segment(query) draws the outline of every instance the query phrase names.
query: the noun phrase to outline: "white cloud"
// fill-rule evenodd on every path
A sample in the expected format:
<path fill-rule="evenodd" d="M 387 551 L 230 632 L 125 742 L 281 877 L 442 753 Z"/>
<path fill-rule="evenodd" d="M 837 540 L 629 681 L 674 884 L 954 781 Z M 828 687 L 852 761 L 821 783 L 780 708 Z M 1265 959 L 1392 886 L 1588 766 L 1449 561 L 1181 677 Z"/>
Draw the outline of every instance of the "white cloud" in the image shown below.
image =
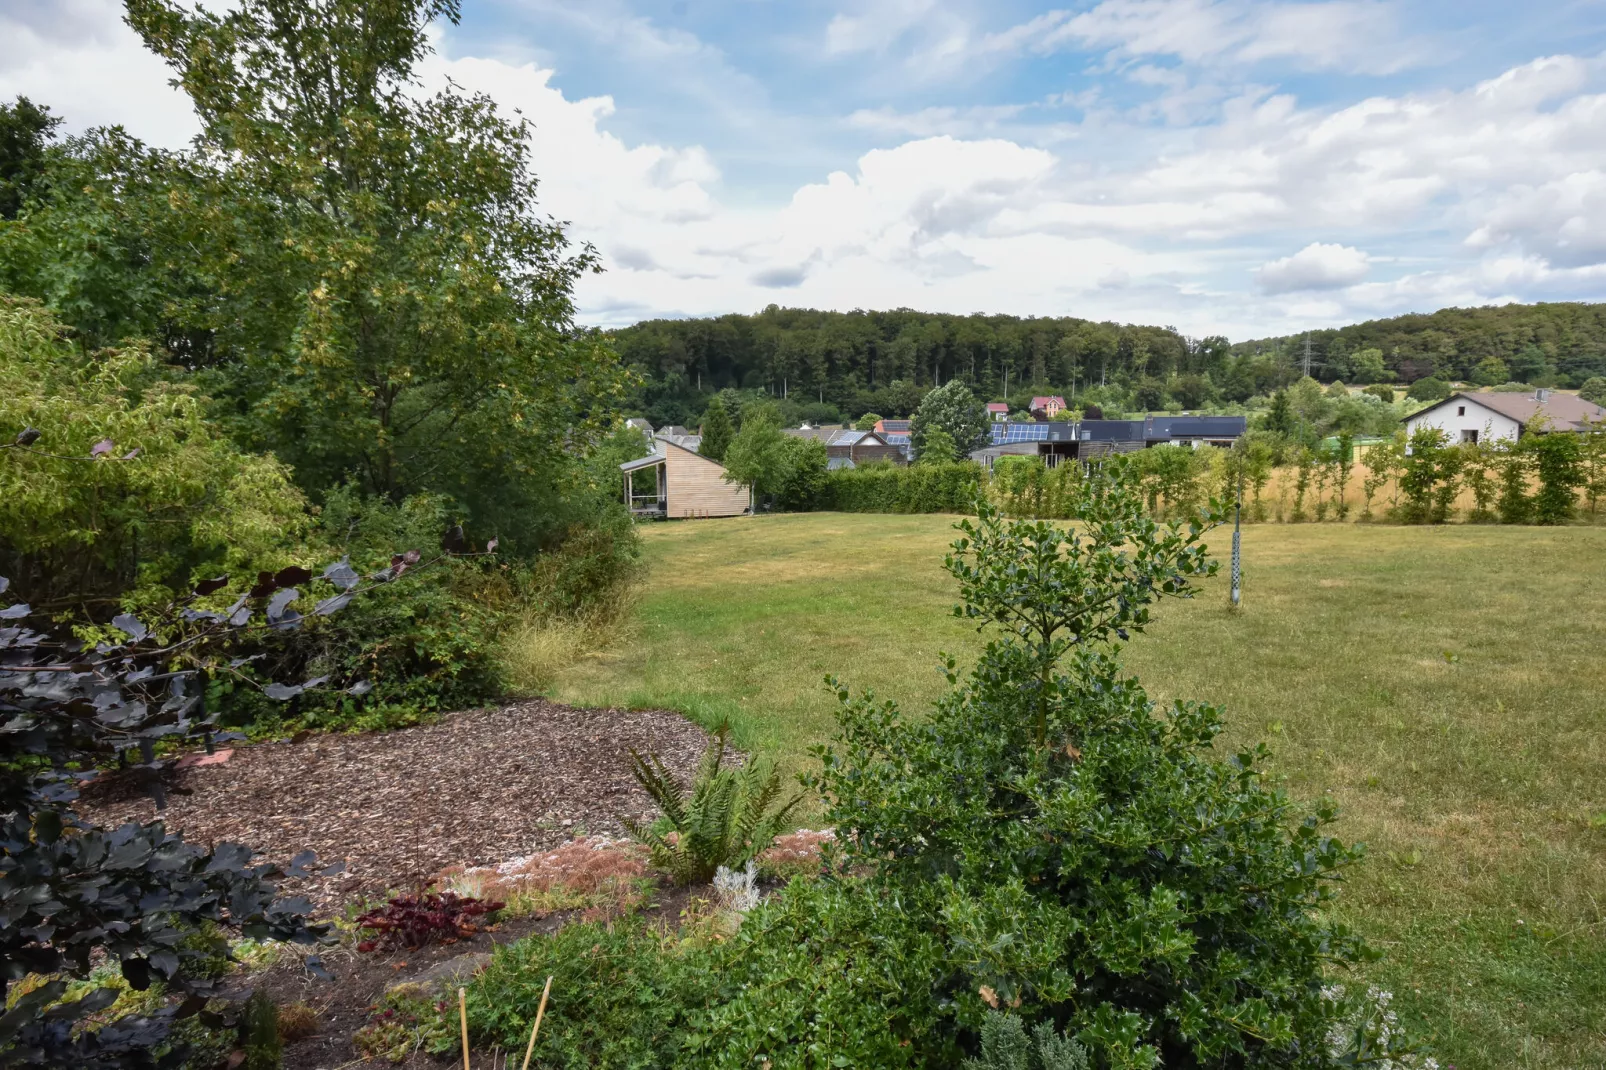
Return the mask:
<path fill-rule="evenodd" d="M 1353 285 L 1363 280 L 1371 270 L 1370 258 L 1359 249 L 1338 244 L 1312 243 L 1295 254 L 1268 262 L 1256 271 L 1256 279 L 1262 290 L 1270 295 L 1296 291 L 1337 289 Z"/>
<path fill-rule="evenodd" d="M 434 56 L 420 70 L 431 87 L 451 79 L 529 117 L 542 211 L 573 222 L 572 236 L 598 246 L 609 270 L 579 283 L 585 319 L 615 325 L 650 315 L 754 310 L 772 301 L 835 308 L 908 306 L 960 312 L 981 310 L 1173 323 L 1193 333 L 1259 334 L 1412 309 L 1535 297 L 1598 297 L 1606 280 L 1606 59 L 1563 56 L 1538 59 L 1471 87 L 1371 97 L 1342 107 L 1311 107 L 1270 89 L 1238 89 L 1212 101 L 1209 121 L 1179 97 L 1191 127 L 1161 127 L 1099 106 L 1096 89 L 1072 101 L 1083 117 L 1051 125 L 1024 121 L 1055 103 L 858 110 L 843 125 L 884 143 L 773 198 L 729 187 L 715 156 L 695 143 L 619 137 L 613 97 L 568 98 L 550 68 L 494 58 Z M 140 136 L 171 145 L 187 137 L 195 122 L 161 66 L 119 22 L 113 0 L 69 0 L 67 22 L 51 22 L 43 5 L 6 7 L 0 31 L 29 45 L 0 55 L 0 93 L 24 92 L 84 123 L 124 120 Z M 1125 74 L 1175 93 L 1205 91 L 1163 57 L 1281 55 L 1299 35 L 1278 9 L 1237 0 L 1181 0 L 1167 24 L 1145 0 L 1107 0 L 1081 15 L 1055 14 L 1015 40 L 968 38 L 974 48 L 1018 49 L 1067 26 L 1126 56 Z M 922 23 L 920 1 L 858 7 L 836 31 L 839 48 L 873 49 L 890 35 L 912 35 L 939 52 L 959 32 L 953 20 Z M 1332 2 L 1298 17 L 1334 19 L 1323 42 L 1300 45 L 1315 66 L 1353 55 L 1348 18 L 1378 18 L 1376 5 Z M 678 63 L 709 58 L 687 38 L 638 34 L 634 47 Z"/>
<path fill-rule="evenodd" d="M 0 100 L 25 94 L 65 120 L 67 131 L 77 133 L 91 126 L 124 125 L 132 135 L 153 144 L 177 148 L 198 132 L 199 125 L 186 95 L 166 83 L 172 74 L 163 61 L 145 49 L 138 36 L 121 21 L 122 4 L 114 0 L 19 0 L 0 7 L 0 39 L 8 43 L 0 51 Z"/>

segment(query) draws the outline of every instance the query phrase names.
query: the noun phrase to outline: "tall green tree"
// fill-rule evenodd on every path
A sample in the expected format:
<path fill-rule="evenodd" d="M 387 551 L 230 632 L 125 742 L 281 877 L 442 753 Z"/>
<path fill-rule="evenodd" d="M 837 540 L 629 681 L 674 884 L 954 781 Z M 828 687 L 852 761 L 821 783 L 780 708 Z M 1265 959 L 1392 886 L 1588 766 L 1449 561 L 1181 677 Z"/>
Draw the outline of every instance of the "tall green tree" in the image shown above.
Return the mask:
<path fill-rule="evenodd" d="M 734 433 L 731 420 L 722 398 L 716 395 L 709 403 L 704 413 L 701 430 L 700 454 L 717 462 L 723 462 Z"/>
<path fill-rule="evenodd" d="M 48 108 L 37 105 L 25 96 L 19 96 L 12 104 L 0 104 L 0 219 L 15 219 L 45 173 L 47 147 L 62 118 L 51 115 Z"/>
<path fill-rule="evenodd" d="M 984 406 L 963 382 L 954 380 L 930 392 L 923 398 L 911 422 L 910 432 L 912 445 L 917 456 L 923 451 L 929 429 L 940 427 L 951 440 L 954 456 L 967 457 L 972 451 L 984 447 L 990 440 L 990 425 Z"/>
<path fill-rule="evenodd" d="M 204 319 L 216 336 L 211 371 L 238 438 L 285 458 L 314 494 L 345 480 L 393 500 L 424 489 L 449 494 L 483 527 L 504 531 L 512 548 L 553 527 L 567 443 L 596 430 L 603 404 L 623 393 L 614 360 L 598 335 L 575 327 L 572 288 L 577 278 L 598 266 L 592 248 L 572 249 L 561 226 L 538 214 L 525 125 L 500 116 L 490 98 L 447 90 L 426 97 L 414 76 L 434 20 L 457 21 L 458 0 L 323 0 L 245 0 L 224 14 L 167 0 L 128 0 L 128 23 L 172 66 L 201 119 L 189 218 L 207 240 L 196 243 L 198 271 L 211 283 L 212 305 Z"/>

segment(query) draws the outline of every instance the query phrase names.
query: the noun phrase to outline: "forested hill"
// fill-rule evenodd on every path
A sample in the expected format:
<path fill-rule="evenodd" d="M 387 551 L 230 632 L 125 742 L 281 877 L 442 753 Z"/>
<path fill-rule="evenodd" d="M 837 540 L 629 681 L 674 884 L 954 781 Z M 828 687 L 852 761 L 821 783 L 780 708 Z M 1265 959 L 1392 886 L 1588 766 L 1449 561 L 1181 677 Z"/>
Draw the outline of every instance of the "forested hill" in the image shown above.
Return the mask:
<path fill-rule="evenodd" d="M 1573 302 L 1444 309 L 1430 314 L 1413 314 L 1308 332 L 1313 373 L 1318 379 L 1351 378 L 1355 369 L 1354 353 L 1372 348 L 1381 352 L 1384 366 L 1404 383 L 1432 375 L 1445 379 L 1475 380 L 1500 377 L 1479 373 L 1479 365 L 1492 358 L 1506 365 L 1507 378 L 1526 383 L 1575 386 L 1591 376 L 1606 375 L 1606 303 Z M 1304 358 L 1307 334 L 1234 343 L 1234 354 L 1276 353 L 1298 365 Z"/>
<path fill-rule="evenodd" d="M 788 416 L 825 420 L 871 411 L 888 416 L 906 415 L 931 386 L 962 378 L 982 397 L 1008 399 L 1013 409 L 1023 409 L 1032 394 L 1052 391 L 1117 410 L 1243 402 L 1294 382 L 1303 371 L 1306 335 L 1232 343 L 1223 337 L 1187 338 L 1173 328 L 1062 318 L 934 314 L 910 310 L 835 312 L 771 307 L 755 315 L 732 314 L 709 319 L 649 320 L 615 332 L 616 347 L 643 379 L 634 407 L 657 423 L 695 423 L 711 394 L 722 389 L 754 390 L 789 399 Z M 1606 375 L 1606 304 L 1569 303 L 1452 309 L 1309 332 L 1312 375 L 1324 381 L 1407 383 L 1430 375 L 1496 384 L 1511 380 L 1540 385 L 1576 386 L 1591 375 Z"/>
<path fill-rule="evenodd" d="M 961 377 L 987 397 L 1022 394 L 1034 386 L 1068 391 L 1106 382 L 1150 377 L 1161 380 L 1219 369 L 1229 350 L 1226 338 L 1188 339 L 1172 328 L 1099 323 L 1075 318 L 1024 318 L 1000 315 L 946 315 L 907 310 L 844 313 L 771 307 L 755 315 L 732 314 L 710 319 L 645 321 L 614 334 L 619 353 L 645 376 L 640 408 L 664 422 L 681 422 L 701 411 L 705 397 L 722 388 L 754 389 L 852 412 L 906 413 L 928 388 Z"/>

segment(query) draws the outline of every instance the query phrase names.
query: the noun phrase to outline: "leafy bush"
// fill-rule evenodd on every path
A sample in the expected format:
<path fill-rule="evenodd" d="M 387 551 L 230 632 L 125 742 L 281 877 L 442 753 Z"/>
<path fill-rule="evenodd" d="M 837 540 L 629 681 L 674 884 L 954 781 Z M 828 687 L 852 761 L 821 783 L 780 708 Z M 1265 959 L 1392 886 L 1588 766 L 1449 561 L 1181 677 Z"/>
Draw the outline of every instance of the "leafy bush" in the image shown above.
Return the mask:
<path fill-rule="evenodd" d="M 926 718 L 904 719 L 895 706 L 842 690 L 839 740 L 819 750 L 822 787 L 849 863 L 871 870 L 873 894 L 896 903 L 943 947 L 938 985 L 954 1028 L 979 1029 L 994 999 L 1031 1020 L 1053 1017 L 1104 1067 L 1320 1065 L 1335 1011 L 1322 992 L 1325 974 L 1367 955 L 1359 939 L 1324 914 L 1334 883 L 1359 854 L 1323 833 L 1335 815 L 1329 803 L 1305 813 L 1260 779 L 1264 748 L 1245 749 L 1223 762 L 1210 753 L 1222 721 L 1215 706 L 1180 701 L 1158 712 L 1136 680 L 1122 675 L 1115 653 L 1120 642 L 1148 625 L 1153 601 L 1192 594 L 1196 580 L 1216 571 L 1201 541 L 1213 517 L 1161 525 L 1149 518 L 1126 465 L 1114 462 L 1081 482 L 1073 529 L 1032 521 L 1005 522 L 990 506 L 965 523 L 947 563 L 965 600 L 955 613 L 999 630 L 964 683 L 949 661 L 952 690 Z"/>
<path fill-rule="evenodd" d="M 907 467 L 890 464 L 869 464 L 853 469 L 838 469 L 827 473 L 818 508 L 846 512 L 899 513 L 963 513 L 969 510 L 981 486 L 982 468 L 974 462 L 961 461 L 950 464 L 919 465 Z"/>
<path fill-rule="evenodd" d="M 573 926 L 496 949 L 492 962 L 473 980 L 468 1003 L 473 1034 L 511 1049 L 526 1042 L 546 976 L 558 975 L 535 1050 L 542 1065 L 716 1068 L 893 1067 L 952 1064 L 957 1054 L 949 1038 L 936 1031 L 942 1001 L 930 982 L 940 975 L 942 947 L 894 902 L 877 898 L 853 880 L 796 881 L 751 911 L 734 934 L 719 940 L 677 941 L 639 923 Z"/>
<path fill-rule="evenodd" d="M 43 611 L 85 611 L 103 623 L 128 595 L 138 604 L 160 606 L 205 577 L 224 572 L 274 571 L 292 562 L 290 554 L 312 523 L 305 500 L 290 482 L 287 470 L 272 458 L 241 453 L 205 418 L 206 400 L 191 387 L 164 380 L 149 352 L 136 348 L 87 354 L 67 340 L 59 322 L 35 303 L 0 297 L 0 429 L 10 441 L 0 452 L 0 571 L 11 577 L 19 595 Z"/>
<path fill-rule="evenodd" d="M 411 550 L 413 564 L 402 564 L 408 583 L 376 585 L 334 615 L 318 613 L 319 594 L 295 588 L 282 607 L 300 620 L 296 629 L 268 631 L 255 644 L 252 662 L 214 677 L 207 702 L 228 725 L 280 730 L 283 720 L 318 728 L 381 728 L 413 723 L 432 712 L 473 706 L 502 693 L 498 653 L 502 626 L 521 603 L 519 566 L 503 569 L 486 556 L 457 556 L 442 550 L 431 556 L 425 569 L 421 553 Z M 321 518 L 322 529 L 339 536 L 339 545 L 326 551 L 344 571 L 325 570 L 348 579 L 381 574 L 395 566 L 394 546 L 430 547 L 442 544 L 442 532 L 454 535 L 449 501 L 421 494 L 395 505 L 343 489 L 331 495 Z M 315 690 L 275 701 L 260 691 L 264 680 L 363 679 L 364 695 Z"/>
<path fill-rule="evenodd" d="M 1521 442 L 1520 448 L 1532 455 L 1540 486 L 1533 499 L 1533 521 L 1542 525 L 1560 524 L 1571 518 L 1575 510 L 1577 489 L 1586 483 L 1586 475 L 1583 468 L 1584 443 L 1580 435 L 1566 431 L 1527 435 Z"/>
<path fill-rule="evenodd" d="M 724 766 L 729 725 L 722 723 L 704 757 L 689 794 L 656 756 L 631 751 L 633 776 L 663 812 L 662 828 L 628 823 L 629 832 L 648 848 L 653 865 L 664 871 L 678 884 L 707 883 L 721 866 L 737 870 L 768 848 L 784 825 L 786 818 L 802 799 L 800 794 L 777 806 L 781 796 L 781 778 L 778 770 L 754 757 L 737 770 Z"/>
<path fill-rule="evenodd" d="M 463 896 L 448 892 L 393 896 L 382 906 L 359 915 L 355 920 L 356 928 L 377 934 L 359 943 L 356 949 L 365 952 L 387 947 L 399 947 L 411 950 L 436 942 L 449 944 L 478 932 L 481 924 L 475 919 L 484 919 L 502 909 L 506 903 Z"/>
<path fill-rule="evenodd" d="M 1376 397 L 1385 404 L 1392 404 L 1395 399 L 1395 392 L 1393 388 L 1387 385 L 1379 384 L 1374 384 L 1363 389 L 1362 393 Z"/>
<path fill-rule="evenodd" d="M 1606 378 L 1599 376 L 1592 376 L 1583 382 L 1578 391 L 1578 396 L 1584 400 L 1600 405 L 1606 406 Z"/>
<path fill-rule="evenodd" d="M 1417 380 L 1411 384 L 1407 390 L 1407 396 L 1413 400 L 1431 402 L 1442 400 L 1450 396 L 1451 390 L 1449 383 L 1434 377 L 1429 377 Z"/>
<path fill-rule="evenodd" d="M 298 857 L 288 871 L 251 862 L 251 849 L 226 842 L 206 851 L 167 831 L 162 822 L 124 824 L 111 832 L 86 824 L 73 812 L 74 782 L 99 763 L 135 752 L 127 775 L 146 784 L 160 808 L 165 762 L 155 755 L 156 742 L 211 741 L 214 724 L 199 708 L 196 680 L 202 669 L 218 669 L 254 635 L 294 628 L 300 616 L 286 610 L 285 588 L 311 578 L 307 570 L 290 568 L 264 577 L 223 613 L 201 608 L 200 599 L 227 584 L 226 578 L 210 581 L 195 596 L 159 615 L 120 615 L 88 644 L 62 627 L 36 631 L 26 603 L 1 610 L 0 731 L 0 902 L 7 924 L 0 928 L 0 992 L 29 974 L 56 976 L 19 994 L 0 1023 L 0 1050 L 9 1059 L 33 1064 L 87 1066 L 171 1065 L 184 1057 L 173 1023 L 202 1009 L 217 985 L 222 925 L 241 929 L 247 936 L 313 943 L 324 937 L 326 929 L 306 924 L 306 901 L 279 899 L 275 879 L 305 873 L 311 853 Z M 143 992 L 155 986 L 192 997 L 183 1004 L 130 1014 L 94 1030 L 75 1030 L 77 1022 L 116 1003 L 118 990 L 105 985 L 71 991 L 70 978 L 90 978 L 97 960 L 114 965 L 130 988 Z M 309 681 L 279 688 L 297 692 L 323 683 Z M 324 604 L 333 613 L 347 594 Z"/>

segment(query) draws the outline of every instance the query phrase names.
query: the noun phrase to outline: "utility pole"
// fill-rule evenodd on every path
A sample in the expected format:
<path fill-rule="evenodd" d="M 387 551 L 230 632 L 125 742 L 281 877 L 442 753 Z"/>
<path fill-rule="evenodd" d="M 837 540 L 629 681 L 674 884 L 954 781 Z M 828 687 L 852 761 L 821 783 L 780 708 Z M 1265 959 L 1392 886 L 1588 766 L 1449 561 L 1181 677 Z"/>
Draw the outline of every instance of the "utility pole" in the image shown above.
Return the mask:
<path fill-rule="evenodd" d="M 1235 610 L 1241 606 L 1241 514 L 1245 456 L 1239 456 L 1239 461 L 1233 537 L 1232 538 L 1230 604 Z"/>
<path fill-rule="evenodd" d="M 1304 377 L 1309 377 L 1312 360 L 1311 347 L 1311 340 L 1308 332 L 1304 339 L 1304 346 L 1302 368 Z"/>

